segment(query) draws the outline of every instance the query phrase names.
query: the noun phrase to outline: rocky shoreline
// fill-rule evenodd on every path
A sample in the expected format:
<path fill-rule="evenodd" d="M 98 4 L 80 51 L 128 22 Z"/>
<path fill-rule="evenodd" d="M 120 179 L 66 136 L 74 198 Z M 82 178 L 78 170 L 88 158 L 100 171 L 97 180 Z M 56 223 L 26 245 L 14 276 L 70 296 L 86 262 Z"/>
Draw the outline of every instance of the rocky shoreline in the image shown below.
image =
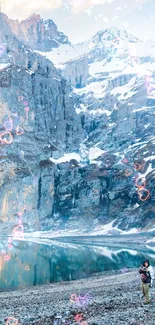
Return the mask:
<path fill-rule="evenodd" d="M 33 324 L 40 325 L 57 325 L 61 324 L 70 325 L 117 325 L 155 325 L 155 284 L 151 290 L 151 301 L 150 305 L 145 306 L 141 297 L 141 284 L 137 270 L 122 270 L 116 272 L 112 271 L 91 276 L 90 278 L 68 282 L 52 283 L 54 284 L 19 289 L 15 291 L 3 292 L 0 293 L 0 324 L 7 324 L 7 317 L 13 317 L 18 320 L 18 324 L 27 325 Z M 79 304 L 78 299 L 79 295 L 84 303 Z M 56 320 L 56 315 L 62 316 Z M 8 324 L 17 324 L 17 322 L 11 323 Z"/>

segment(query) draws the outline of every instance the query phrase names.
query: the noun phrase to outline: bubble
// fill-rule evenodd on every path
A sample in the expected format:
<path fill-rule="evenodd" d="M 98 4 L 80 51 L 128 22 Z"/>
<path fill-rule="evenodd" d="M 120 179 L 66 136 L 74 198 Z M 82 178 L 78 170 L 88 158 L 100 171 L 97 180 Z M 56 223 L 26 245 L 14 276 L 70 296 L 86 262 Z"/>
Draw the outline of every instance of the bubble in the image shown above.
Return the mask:
<path fill-rule="evenodd" d="M 142 169 L 142 168 L 141 164 L 137 163 L 135 163 L 134 166 L 135 169 L 138 170 Z"/>
<path fill-rule="evenodd" d="M 18 226 L 14 227 L 13 232 L 13 237 L 16 239 L 23 239 L 24 237 L 24 228 L 22 224 L 19 224 L 21 225 L 16 225 Z"/>
<path fill-rule="evenodd" d="M 132 173 L 133 172 L 129 169 L 128 168 L 125 172 L 125 174 L 127 177 L 131 175 Z"/>
<path fill-rule="evenodd" d="M 122 161 L 123 163 L 127 163 L 128 161 L 127 157 L 126 159 L 125 157 Z"/>
<path fill-rule="evenodd" d="M 77 294 L 72 294 L 70 298 L 70 302 L 74 303 L 75 302 L 79 301 L 79 298 L 75 295 Z"/>
<path fill-rule="evenodd" d="M 11 258 L 8 254 L 4 256 L 4 261 L 9 261 Z"/>
<path fill-rule="evenodd" d="M 149 96 L 155 96 L 155 79 L 152 75 L 150 76 L 147 75 L 145 79 L 146 83 L 147 92 Z"/>
<path fill-rule="evenodd" d="M 138 191 L 139 197 L 141 201 L 146 201 L 150 196 L 150 191 L 144 188 L 142 188 L 138 189 Z"/>
<path fill-rule="evenodd" d="M 92 298 L 89 293 L 85 294 L 81 294 L 78 296 L 75 295 L 77 294 L 72 294 L 70 298 L 70 302 L 73 303 L 74 303 L 79 307 L 84 307 L 90 303 L 90 301 Z"/>
<path fill-rule="evenodd" d="M 92 298 L 88 292 L 87 294 L 83 294 L 79 295 L 79 306 L 84 306 L 89 304 L 91 299 L 92 299 Z"/>
<path fill-rule="evenodd" d="M 0 142 L 3 144 L 8 144 L 8 145 L 12 143 L 13 142 L 13 138 L 11 133 L 9 132 L 11 131 L 5 131 L 1 133 L 0 136 Z"/>
<path fill-rule="evenodd" d="M 29 269 L 31 268 L 27 265 L 23 268 L 27 271 L 31 270 Z"/>
<path fill-rule="evenodd" d="M 136 181 L 136 187 L 141 188 L 141 187 L 145 187 L 146 183 L 146 181 L 144 177 L 141 176 L 137 178 Z"/>
<path fill-rule="evenodd" d="M 3 125 L 6 130 L 8 131 L 12 131 L 13 127 L 13 122 L 12 118 L 9 118 L 9 119 L 5 121 Z"/>
<path fill-rule="evenodd" d="M 17 126 L 16 131 L 16 135 L 21 136 L 24 132 L 23 128 L 19 126 Z"/>
<path fill-rule="evenodd" d="M 155 85 L 149 85 L 147 91 L 149 96 L 154 96 L 155 94 Z"/>
<path fill-rule="evenodd" d="M 23 101 L 23 96 L 18 96 L 18 101 Z"/>
<path fill-rule="evenodd" d="M 83 314 L 77 314 L 74 319 L 78 322 L 80 322 L 83 318 Z"/>

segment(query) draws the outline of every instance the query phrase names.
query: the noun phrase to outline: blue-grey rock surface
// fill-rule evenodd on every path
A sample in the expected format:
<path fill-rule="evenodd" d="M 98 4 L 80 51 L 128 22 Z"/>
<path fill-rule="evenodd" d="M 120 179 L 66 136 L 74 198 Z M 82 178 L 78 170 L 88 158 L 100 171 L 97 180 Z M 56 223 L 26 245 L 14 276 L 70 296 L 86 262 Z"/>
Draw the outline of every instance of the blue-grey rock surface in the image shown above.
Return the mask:
<path fill-rule="evenodd" d="M 25 232 L 37 230 L 67 230 L 90 231 L 98 229 L 108 223 L 115 229 L 128 230 L 135 228 L 139 230 L 153 228 L 155 224 L 155 185 L 155 145 L 154 128 L 155 118 L 154 114 L 155 98 L 153 91 L 153 76 L 148 80 L 148 74 L 143 72 L 146 63 L 152 65 L 155 61 L 154 56 L 131 55 L 127 45 L 142 46 L 142 42 L 125 32 L 121 32 L 115 28 L 99 32 L 90 41 L 73 46 L 65 35 L 58 31 L 57 27 L 52 20 L 43 21 L 39 15 L 34 15 L 21 22 L 11 20 L 5 15 L 0 12 L 0 23 L 1 27 L 0 40 L 0 230 L 2 234 L 10 233 L 18 222 L 18 216 L 21 215 Z"/>

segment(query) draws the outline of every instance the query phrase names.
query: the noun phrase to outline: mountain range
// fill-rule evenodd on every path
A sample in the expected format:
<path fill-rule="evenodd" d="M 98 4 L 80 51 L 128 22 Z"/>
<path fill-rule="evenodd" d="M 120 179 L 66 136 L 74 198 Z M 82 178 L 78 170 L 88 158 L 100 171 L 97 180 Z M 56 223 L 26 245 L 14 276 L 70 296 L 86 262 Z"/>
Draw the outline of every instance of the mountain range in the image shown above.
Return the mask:
<path fill-rule="evenodd" d="M 35 14 L 20 22 L 11 20 L 5 14 L 0 13 L 1 32 L 0 37 L 0 164 L 1 171 L 0 184 L 0 231 L 4 234 L 10 234 L 14 228 L 19 225 L 19 218 L 25 232 L 43 231 L 77 234 L 103 234 L 137 232 L 144 230 L 154 230 L 155 224 L 155 134 L 154 128 L 155 122 L 155 41 L 144 43 L 128 33 L 115 27 L 100 31 L 86 42 L 72 45 L 67 36 L 60 32 L 52 20 L 43 20 L 40 16 Z"/>

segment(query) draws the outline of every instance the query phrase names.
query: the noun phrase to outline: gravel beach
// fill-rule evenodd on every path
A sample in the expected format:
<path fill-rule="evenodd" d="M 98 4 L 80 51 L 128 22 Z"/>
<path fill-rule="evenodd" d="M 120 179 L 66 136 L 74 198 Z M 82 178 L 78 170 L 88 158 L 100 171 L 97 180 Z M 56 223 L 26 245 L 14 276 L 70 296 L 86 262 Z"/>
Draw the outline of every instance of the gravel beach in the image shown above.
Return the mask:
<path fill-rule="evenodd" d="M 0 292 L 0 324 L 16 324 L 13 320 L 7 323 L 7 317 L 13 317 L 18 320 L 18 324 L 26 324 L 24 325 L 34 324 L 43 325 L 62 324 L 71 325 L 75 324 L 92 325 L 155 325 L 155 283 L 151 291 L 151 303 L 145 306 L 143 302 L 141 291 L 141 282 L 137 269 L 121 271 L 113 272 L 115 271 L 106 272 L 94 275 L 87 279 L 77 280 L 69 282 L 63 282 L 40 286 L 21 289 L 14 291 Z M 88 299 L 84 305 L 79 305 L 79 303 L 70 301 L 71 296 L 73 300 L 80 295 L 83 297 L 87 294 Z M 56 320 L 56 314 L 62 317 L 61 320 Z M 81 321 L 78 319 L 77 314 L 81 314 Z"/>

